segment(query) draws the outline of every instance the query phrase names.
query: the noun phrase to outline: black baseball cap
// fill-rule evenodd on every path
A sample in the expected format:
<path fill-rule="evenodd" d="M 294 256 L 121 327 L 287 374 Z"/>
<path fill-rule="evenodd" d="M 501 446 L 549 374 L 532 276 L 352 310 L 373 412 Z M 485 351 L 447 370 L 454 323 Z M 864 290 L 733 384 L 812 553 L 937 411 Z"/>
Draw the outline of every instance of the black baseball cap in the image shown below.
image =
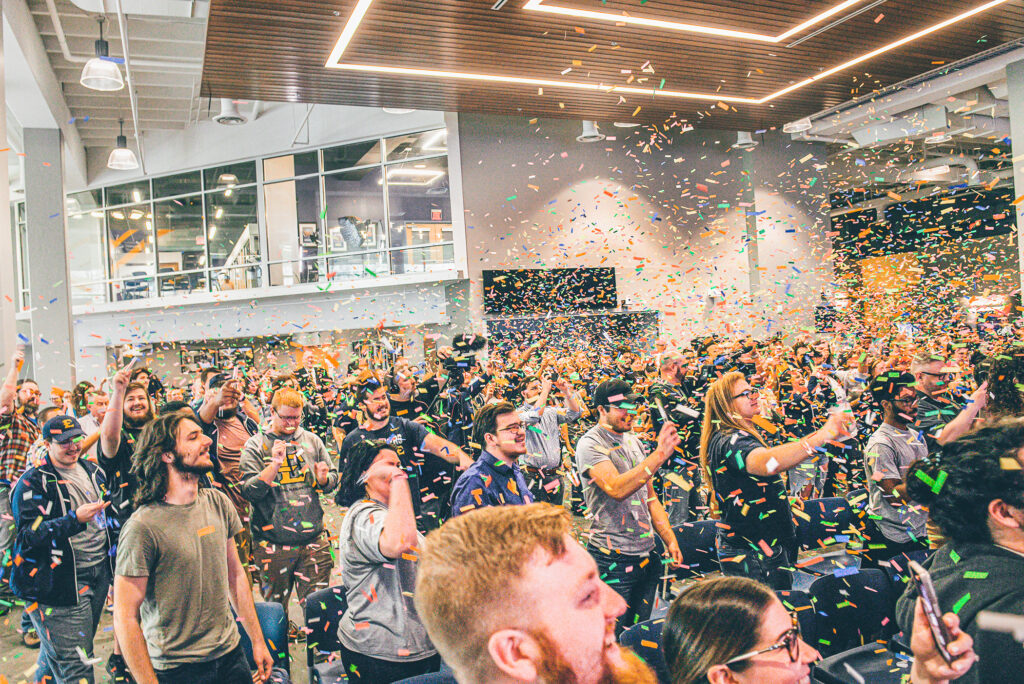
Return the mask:
<path fill-rule="evenodd" d="M 42 428 L 42 438 L 47 441 L 52 441 L 61 444 L 66 444 L 80 437 L 86 436 L 80 424 L 74 417 L 67 415 L 58 415 L 49 419 Z"/>
<path fill-rule="evenodd" d="M 607 406 L 612 405 L 621 407 L 624 404 L 636 404 L 643 400 L 641 395 L 632 392 L 632 385 L 623 379 L 612 379 L 601 382 L 596 389 L 594 393 L 594 402 L 595 406 Z"/>

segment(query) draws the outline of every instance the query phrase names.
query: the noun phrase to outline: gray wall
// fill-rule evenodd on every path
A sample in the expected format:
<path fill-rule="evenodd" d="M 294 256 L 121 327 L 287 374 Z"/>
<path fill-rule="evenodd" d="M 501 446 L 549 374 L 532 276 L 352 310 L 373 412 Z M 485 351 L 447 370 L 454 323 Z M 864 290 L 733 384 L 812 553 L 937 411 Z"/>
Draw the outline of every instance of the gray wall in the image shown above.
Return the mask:
<path fill-rule="evenodd" d="M 824 145 L 792 142 L 780 133 L 756 136 L 764 141 L 752 154 L 750 173 L 744 173 L 743 153 L 731 148 L 736 133 L 701 130 L 682 132 L 679 123 L 659 130 L 602 128 L 610 139 L 585 145 L 574 140 L 580 130 L 578 122 L 474 115 L 459 116 L 469 264 L 471 317 L 478 322 L 482 317 L 481 273 L 483 269 L 615 266 L 620 297 L 632 299 L 633 307 L 663 310 L 663 335 L 681 341 L 707 330 L 759 332 L 784 320 L 788 327 L 809 322 L 822 286 L 832 278 L 827 258 L 827 188 L 813 165 L 824 163 Z M 762 212 L 757 218 L 758 245 L 761 256 L 761 290 L 751 294 L 747 247 L 747 213 Z M 724 305 L 710 309 L 705 299 L 712 286 L 725 292 Z"/>

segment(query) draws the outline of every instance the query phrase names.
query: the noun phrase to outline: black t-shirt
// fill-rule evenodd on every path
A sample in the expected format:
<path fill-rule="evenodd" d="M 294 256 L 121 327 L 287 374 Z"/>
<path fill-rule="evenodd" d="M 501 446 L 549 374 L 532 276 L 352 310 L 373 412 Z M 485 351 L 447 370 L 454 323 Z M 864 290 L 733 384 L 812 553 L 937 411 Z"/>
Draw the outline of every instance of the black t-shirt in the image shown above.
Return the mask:
<path fill-rule="evenodd" d="M 110 494 L 112 503 L 109 514 L 122 523 L 128 519 L 134 510 L 132 499 L 137 487 L 137 482 L 131 471 L 132 461 L 137 441 L 142 431 L 142 427 L 136 428 L 126 424 L 122 427 L 119 447 L 113 458 L 100 457 L 99 464 L 105 474 L 107 490 Z"/>
<path fill-rule="evenodd" d="M 410 420 L 414 420 L 422 414 L 426 413 L 428 407 L 426 403 L 414 396 L 408 400 L 400 400 L 391 395 L 390 398 L 390 415 L 403 418 Z"/>
<path fill-rule="evenodd" d="M 787 547 L 796 536 L 785 485 L 778 474 L 762 477 L 750 474 L 746 469 L 746 460 L 752 451 L 763 446 L 754 436 L 742 431 L 716 431 L 711 437 L 708 447 L 708 460 L 712 475 L 715 492 L 726 528 L 720 528 L 728 545 L 740 546 L 745 542 L 760 548 L 759 542 L 763 541 L 770 545 L 782 544 Z"/>
<path fill-rule="evenodd" d="M 668 417 L 677 427 L 683 449 L 689 457 L 696 458 L 699 453 L 703 409 L 702 402 L 696 397 L 688 393 L 686 385 L 674 385 L 661 382 L 651 384 L 648 393 L 650 400 L 650 412 L 654 434 L 658 434 L 664 424 L 654 399 L 660 397 Z"/>
<path fill-rule="evenodd" d="M 934 398 L 930 397 L 922 392 L 918 392 L 917 419 L 915 425 L 915 429 L 924 433 L 929 454 L 937 453 L 940 448 L 937 437 L 944 427 L 960 413 L 961 407 L 944 395 Z"/>

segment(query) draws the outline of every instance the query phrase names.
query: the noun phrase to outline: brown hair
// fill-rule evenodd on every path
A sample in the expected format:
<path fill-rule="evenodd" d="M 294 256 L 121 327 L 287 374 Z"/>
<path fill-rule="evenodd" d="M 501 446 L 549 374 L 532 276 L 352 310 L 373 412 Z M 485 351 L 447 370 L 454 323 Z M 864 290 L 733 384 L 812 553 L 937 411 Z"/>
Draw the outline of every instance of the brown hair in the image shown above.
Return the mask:
<path fill-rule="evenodd" d="M 178 427 L 186 420 L 197 420 L 191 409 L 182 409 L 155 418 L 146 424 L 141 433 L 132 458 L 131 472 L 139 484 L 132 498 L 136 508 L 150 503 L 162 501 L 167 492 L 168 482 L 168 465 L 161 459 L 164 453 L 175 453 Z"/>
<path fill-rule="evenodd" d="M 304 408 L 305 402 L 301 394 L 297 391 L 286 387 L 283 387 L 275 392 L 272 399 L 272 407 L 276 410 L 283 406 L 295 408 Z"/>
<path fill-rule="evenodd" d="M 714 666 L 726 664 L 730 659 L 753 650 L 760 639 L 762 617 L 776 595 L 768 587 L 752 579 L 740 577 L 720 577 L 702 581 L 687 588 L 674 600 L 667 615 L 663 635 L 665 660 L 672 675 L 672 684 L 698 684 L 707 682 L 706 673 Z M 730 667 L 740 671 L 747 663 L 738 663 Z"/>
<path fill-rule="evenodd" d="M 699 450 L 700 461 L 707 485 L 714 494 L 713 480 L 708 457 L 708 450 L 711 438 L 716 431 L 742 431 L 754 436 L 763 446 L 767 446 L 762 437 L 743 422 L 734 411 L 734 390 L 736 385 L 745 378 L 742 372 L 733 371 L 723 375 L 710 385 L 705 396 L 705 408 Z"/>
<path fill-rule="evenodd" d="M 516 412 L 515 407 L 510 402 L 503 401 L 490 404 L 486 404 L 479 409 L 473 417 L 472 441 L 482 450 L 486 447 L 485 434 L 496 434 L 498 416 Z"/>
<path fill-rule="evenodd" d="M 487 647 L 490 636 L 498 630 L 511 628 L 532 629 L 530 617 L 522 611 L 529 605 L 515 599 L 518 579 L 539 549 L 556 559 L 566 552 L 564 538 L 570 531 L 570 519 L 566 509 L 543 503 L 522 506 L 486 507 L 452 518 L 427 536 L 420 556 L 415 593 L 417 611 L 442 659 L 455 670 L 461 682 L 484 682 L 494 678 L 494 668 Z"/>

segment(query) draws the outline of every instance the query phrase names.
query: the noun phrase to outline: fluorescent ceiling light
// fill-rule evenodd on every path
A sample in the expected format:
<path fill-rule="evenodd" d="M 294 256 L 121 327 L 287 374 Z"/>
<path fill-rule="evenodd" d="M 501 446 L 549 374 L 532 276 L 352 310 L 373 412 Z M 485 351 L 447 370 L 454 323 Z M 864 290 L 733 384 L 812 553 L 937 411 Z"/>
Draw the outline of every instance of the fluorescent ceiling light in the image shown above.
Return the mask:
<path fill-rule="evenodd" d="M 238 180 L 237 175 L 230 173 L 221 173 L 218 178 L 218 185 L 223 186 L 231 187 L 238 184 Z"/>
<path fill-rule="evenodd" d="M 133 190 L 132 193 L 134 201 L 138 203 L 142 201 L 142 195 L 140 191 L 138 190 Z"/>
<path fill-rule="evenodd" d="M 130 220 L 137 220 L 143 218 L 144 214 L 141 210 L 136 209 L 132 209 L 128 216 Z"/>
<path fill-rule="evenodd" d="M 123 212 L 114 210 L 111 213 L 112 218 L 114 218 L 118 220 L 124 220 L 125 216 L 124 216 Z"/>
<path fill-rule="evenodd" d="M 548 5 L 543 4 L 543 0 L 529 0 L 524 6 L 524 10 L 544 12 L 566 16 L 612 22 L 620 24 L 630 24 L 662 29 L 711 35 L 771 43 L 778 43 L 865 0 L 847 0 L 776 36 L 665 20 L 631 16 L 630 14 L 586 10 Z"/>
<path fill-rule="evenodd" d="M 408 68 L 393 66 L 340 63 L 341 58 L 373 0 L 360 0 L 345 26 L 342 34 L 325 64 L 325 68 L 371 73 L 378 73 L 431 78 L 453 79 L 581 90 L 614 94 L 632 94 L 657 97 L 761 105 L 863 62 L 903 46 L 935 32 L 1006 3 L 1011 0 L 992 0 L 852 59 L 824 70 L 810 77 L 759 98 L 735 96 L 719 93 L 703 93 L 578 82 L 477 73 Z"/>
<path fill-rule="evenodd" d="M 219 219 L 223 216 L 224 210 L 222 207 L 217 207 L 215 211 L 215 215 L 214 217 L 215 219 Z"/>
<path fill-rule="evenodd" d="M 620 128 L 632 128 L 640 126 L 640 123 L 636 122 L 613 122 L 613 126 Z"/>
<path fill-rule="evenodd" d="M 391 186 L 427 186 L 432 184 L 447 174 L 444 170 L 434 169 L 400 168 L 389 168 L 387 171 L 387 183 Z M 420 181 L 396 181 L 392 178 L 396 176 L 403 176 L 424 179 Z"/>

